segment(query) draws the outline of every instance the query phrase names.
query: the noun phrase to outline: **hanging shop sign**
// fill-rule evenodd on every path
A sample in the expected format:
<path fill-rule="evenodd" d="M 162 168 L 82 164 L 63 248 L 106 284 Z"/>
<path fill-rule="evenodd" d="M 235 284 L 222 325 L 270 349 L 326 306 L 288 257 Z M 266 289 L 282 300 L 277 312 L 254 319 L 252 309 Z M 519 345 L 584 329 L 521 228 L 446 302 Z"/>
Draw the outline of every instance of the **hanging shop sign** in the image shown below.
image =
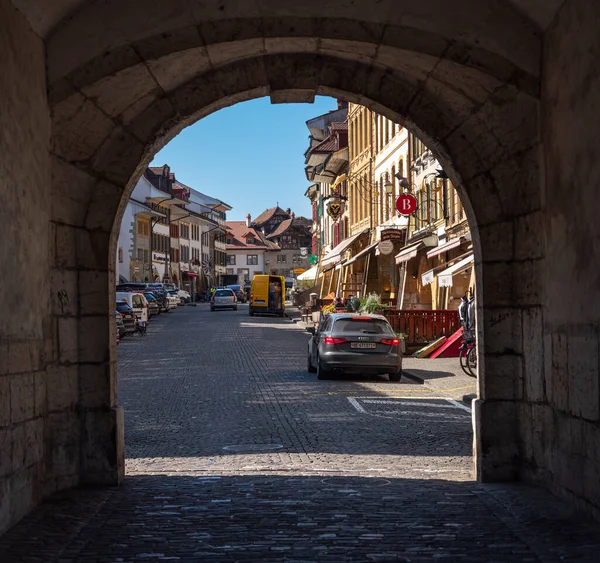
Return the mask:
<path fill-rule="evenodd" d="M 343 215 L 345 208 L 343 202 L 338 200 L 333 200 L 327 203 L 327 212 L 330 217 L 335 220 L 339 219 Z"/>
<path fill-rule="evenodd" d="M 381 254 L 384 255 L 388 255 L 392 253 L 394 249 L 394 242 L 391 240 L 383 240 L 379 242 L 378 248 Z"/>
<path fill-rule="evenodd" d="M 396 201 L 396 208 L 400 214 L 406 216 L 410 215 L 416 211 L 417 205 L 417 201 L 415 197 L 411 194 L 401 194 Z"/>
<path fill-rule="evenodd" d="M 308 261 L 309 261 L 311 265 L 315 265 L 318 261 L 318 257 L 316 255 L 312 254 L 311 253 L 308 257 Z"/>
<path fill-rule="evenodd" d="M 389 229 L 381 231 L 380 240 L 383 241 L 391 241 L 395 243 L 399 243 L 404 244 L 406 236 L 406 227 L 401 229 Z"/>
<path fill-rule="evenodd" d="M 301 247 L 300 252 L 302 257 L 304 257 L 308 256 L 308 247 Z"/>
<path fill-rule="evenodd" d="M 304 273 L 305 271 L 306 273 L 306 269 L 302 268 L 297 268 L 293 270 L 293 274 L 295 275 L 299 275 Z"/>

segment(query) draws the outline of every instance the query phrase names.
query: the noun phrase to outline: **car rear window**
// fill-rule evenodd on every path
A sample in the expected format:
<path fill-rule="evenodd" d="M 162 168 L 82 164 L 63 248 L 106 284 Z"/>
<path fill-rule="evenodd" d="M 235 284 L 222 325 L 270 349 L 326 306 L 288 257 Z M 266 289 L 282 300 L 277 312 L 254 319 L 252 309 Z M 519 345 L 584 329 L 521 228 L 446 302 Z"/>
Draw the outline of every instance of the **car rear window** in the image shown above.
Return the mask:
<path fill-rule="evenodd" d="M 119 312 L 130 311 L 131 309 L 127 303 L 117 303 L 117 309 Z"/>
<path fill-rule="evenodd" d="M 215 296 L 218 297 L 231 297 L 233 294 L 234 293 L 230 290 L 218 290 L 215 292 Z"/>
<path fill-rule="evenodd" d="M 333 332 L 340 333 L 362 332 L 376 334 L 393 334 L 391 327 L 387 321 L 380 319 L 370 319 L 368 320 L 347 318 L 343 318 L 336 321 L 333 328 Z"/>

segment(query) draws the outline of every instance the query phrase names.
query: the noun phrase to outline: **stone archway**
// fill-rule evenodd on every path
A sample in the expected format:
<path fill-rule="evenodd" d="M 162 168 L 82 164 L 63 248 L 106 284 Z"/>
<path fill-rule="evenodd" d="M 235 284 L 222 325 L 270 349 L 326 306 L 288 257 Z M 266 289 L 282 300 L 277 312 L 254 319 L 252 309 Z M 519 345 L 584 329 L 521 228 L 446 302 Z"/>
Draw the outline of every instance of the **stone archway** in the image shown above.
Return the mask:
<path fill-rule="evenodd" d="M 81 483 L 118 484 L 123 474 L 122 416 L 116 404 L 114 348 L 109 313 L 115 272 L 112 240 L 132 183 L 155 152 L 184 127 L 218 109 L 246 99 L 269 95 L 273 102 L 309 101 L 318 93 L 358 102 L 413 128 L 437 154 L 461 194 L 473 229 L 478 285 L 482 370 L 476 448 L 480 480 L 537 479 L 599 507 L 600 498 L 593 486 L 572 488 L 566 467 L 575 456 L 586 460 L 590 483 L 598 473 L 597 461 L 588 460 L 585 443 L 598 447 L 598 373 L 588 348 L 573 369 L 586 374 L 583 388 L 564 375 L 570 361 L 564 353 L 572 326 L 578 329 L 577 350 L 593 340 L 599 316 L 578 300 L 576 322 L 569 321 L 557 295 L 557 280 L 569 283 L 572 272 L 558 272 L 559 254 L 565 249 L 580 262 L 587 239 L 597 240 L 595 221 L 587 215 L 568 241 L 556 227 L 577 219 L 575 208 L 562 209 L 545 196 L 560 193 L 545 180 L 544 154 L 557 154 L 556 125 L 570 118 L 581 124 L 594 115 L 592 99 L 582 95 L 578 109 L 569 104 L 571 90 L 597 89 L 598 79 L 588 83 L 582 65 L 592 77 L 595 52 L 582 49 L 579 43 L 596 45 L 592 23 L 600 15 L 592 0 L 557 0 L 539 5 L 521 0 L 441 2 L 437 1 L 368 3 L 268 1 L 259 3 L 160 1 L 55 2 L 51 10 L 44 3 L 0 0 L 0 26 L 5 32 L 6 112 L 0 112 L 0 126 L 13 139 L 4 158 L 19 163 L 6 168 L 9 181 L 39 203 L 35 213 L 20 208 L 18 196 L 7 200 L 7 225 L 32 224 L 31 232 L 42 243 L 19 264 L 6 287 L 9 296 L 22 289 L 18 280 L 26 277 L 25 287 L 48 296 L 36 304 L 35 315 L 18 303 L 11 304 L 10 318 L 26 318 L 1 344 L 17 390 L 25 381 L 32 397 L 7 425 L 16 442 L 23 421 L 41 443 L 38 453 L 27 461 L 27 483 L 16 486 L 20 465 L 14 463 L 1 483 L 10 484 L 8 521 L 15 521 L 45 493 Z M 571 71 L 572 87 L 559 78 L 568 58 L 567 52 L 585 62 Z M 581 155 L 587 136 L 569 135 L 569 154 Z M 585 266 L 586 280 L 577 280 L 577 287 L 588 288 L 594 305 L 599 293 L 589 282 L 594 273 Z M 546 168 L 563 186 L 569 179 L 555 159 Z M 580 201 L 592 202 L 591 190 L 580 188 Z M 10 268 L 10 258 L 0 255 L 0 265 Z M 571 431 L 560 433 L 555 416 Z M 551 300 L 546 294 L 547 281 L 554 291 Z M 19 234 L 16 249 L 28 242 Z M 16 500 L 24 489 L 26 501 Z"/>

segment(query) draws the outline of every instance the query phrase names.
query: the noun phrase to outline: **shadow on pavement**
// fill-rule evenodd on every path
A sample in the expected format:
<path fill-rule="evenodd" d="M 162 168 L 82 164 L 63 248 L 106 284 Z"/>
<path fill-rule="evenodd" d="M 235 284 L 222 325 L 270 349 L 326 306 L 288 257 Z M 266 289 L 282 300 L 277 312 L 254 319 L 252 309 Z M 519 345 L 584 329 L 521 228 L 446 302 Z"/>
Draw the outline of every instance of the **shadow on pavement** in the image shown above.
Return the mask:
<path fill-rule="evenodd" d="M 598 527 L 577 517 L 567 506 L 541 489 L 520 485 L 488 485 L 430 480 L 371 478 L 333 475 L 273 475 L 247 474 L 227 476 L 205 474 L 193 476 L 130 476 L 120 489 L 72 490 L 56 495 L 39 507 L 0 539 L 0 561 L 14 563 L 35 561 L 79 563 L 152 560 L 203 561 L 386 561 L 422 562 L 443 559 L 450 561 L 575 561 L 582 563 L 596 561 L 600 543 Z"/>

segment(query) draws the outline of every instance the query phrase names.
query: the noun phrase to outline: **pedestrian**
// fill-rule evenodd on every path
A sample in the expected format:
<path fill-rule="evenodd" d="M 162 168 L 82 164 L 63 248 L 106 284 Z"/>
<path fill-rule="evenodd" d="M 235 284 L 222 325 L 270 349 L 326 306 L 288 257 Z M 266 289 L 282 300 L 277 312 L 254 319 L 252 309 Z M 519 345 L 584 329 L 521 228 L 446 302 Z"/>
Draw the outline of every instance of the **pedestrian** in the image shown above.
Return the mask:
<path fill-rule="evenodd" d="M 334 309 L 337 311 L 339 311 L 346 308 L 342 302 L 341 298 L 339 296 L 334 298 Z"/>

